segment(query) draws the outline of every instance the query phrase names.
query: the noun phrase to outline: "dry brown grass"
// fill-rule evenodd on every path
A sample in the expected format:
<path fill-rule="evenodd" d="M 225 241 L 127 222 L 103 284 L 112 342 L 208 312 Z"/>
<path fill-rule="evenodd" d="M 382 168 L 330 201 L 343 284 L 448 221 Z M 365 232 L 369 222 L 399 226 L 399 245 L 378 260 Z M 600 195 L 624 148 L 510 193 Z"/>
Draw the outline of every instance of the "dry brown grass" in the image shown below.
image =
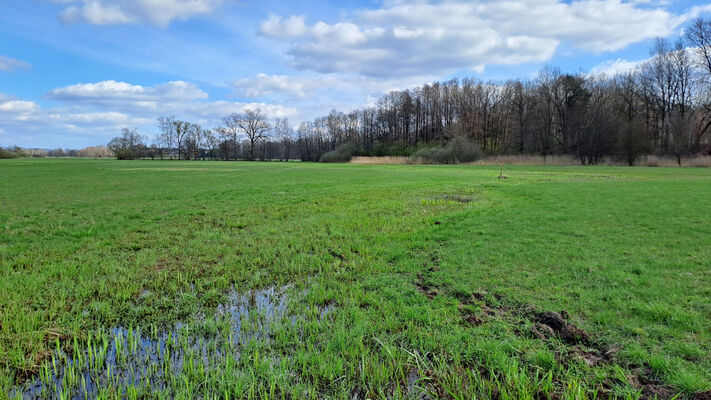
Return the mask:
<path fill-rule="evenodd" d="M 373 165 L 378 164 L 408 164 L 408 158 L 400 156 L 394 156 L 374 157 L 362 156 L 360 157 L 354 157 L 351 159 L 351 163 L 358 164 L 369 164 Z"/>
<path fill-rule="evenodd" d="M 652 155 L 643 157 L 639 160 L 638 165 L 652 167 L 677 167 L 678 163 L 675 158 L 667 157 L 660 157 Z M 690 158 L 682 158 L 681 163 L 682 167 L 711 167 L 711 156 L 698 156 Z"/>
<path fill-rule="evenodd" d="M 555 155 L 544 158 L 539 155 L 502 155 L 500 156 L 489 156 L 477 162 L 478 165 L 498 165 L 502 164 L 511 165 L 547 165 L 570 166 L 577 166 L 582 165 L 579 159 L 571 156 L 563 155 Z M 653 155 L 640 157 L 635 166 L 660 167 L 678 167 L 677 159 L 670 157 L 661 157 Z M 711 156 L 698 156 L 689 158 L 682 158 L 682 167 L 711 167 Z M 598 164 L 605 166 L 627 166 L 627 163 L 609 158 L 605 158 Z"/>
<path fill-rule="evenodd" d="M 568 166 L 581 165 L 580 161 L 571 156 L 563 155 L 553 155 L 545 157 L 538 155 L 501 155 L 497 156 L 489 156 L 476 162 L 477 165 L 498 165 L 502 164 L 509 165 L 553 165 Z"/>
<path fill-rule="evenodd" d="M 578 166 L 582 165 L 579 159 L 572 156 L 564 155 L 553 155 L 545 157 L 538 155 L 501 155 L 497 156 L 489 156 L 474 163 L 476 165 L 542 165 L 565 166 Z M 363 156 L 359 157 L 354 157 L 350 162 L 356 164 L 424 164 L 406 157 L 397 156 L 393 157 L 388 156 L 382 157 L 374 157 Z M 678 167 L 677 159 L 670 157 L 661 157 L 653 155 L 642 156 L 635 165 L 637 166 L 658 167 Z M 682 158 L 682 167 L 711 167 L 711 156 L 698 156 L 690 158 Z M 626 166 L 626 163 L 607 158 L 598 165 L 609 166 Z"/>
<path fill-rule="evenodd" d="M 692 167 L 711 167 L 711 156 L 700 156 L 687 160 L 686 165 Z"/>

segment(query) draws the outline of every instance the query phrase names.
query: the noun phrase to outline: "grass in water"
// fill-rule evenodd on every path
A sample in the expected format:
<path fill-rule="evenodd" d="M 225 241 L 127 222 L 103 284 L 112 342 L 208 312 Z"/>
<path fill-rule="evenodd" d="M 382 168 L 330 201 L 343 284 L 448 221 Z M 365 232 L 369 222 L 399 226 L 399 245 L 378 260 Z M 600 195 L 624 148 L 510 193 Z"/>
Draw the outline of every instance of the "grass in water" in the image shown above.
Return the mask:
<path fill-rule="evenodd" d="M 327 165 L 300 163 L 185 162 L 17 159 L 0 161 L 0 386 L 5 397 L 196 398 L 589 398 L 702 398 L 711 388 L 711 169 L 506 166 L 506 179 L 498 179 L 500 166 Z"/>

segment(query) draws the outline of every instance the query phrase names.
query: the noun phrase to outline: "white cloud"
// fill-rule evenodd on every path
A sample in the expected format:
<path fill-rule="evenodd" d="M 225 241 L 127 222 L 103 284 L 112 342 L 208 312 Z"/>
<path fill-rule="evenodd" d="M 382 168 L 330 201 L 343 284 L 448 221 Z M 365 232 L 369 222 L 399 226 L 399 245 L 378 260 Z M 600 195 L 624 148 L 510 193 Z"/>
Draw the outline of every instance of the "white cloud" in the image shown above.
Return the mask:
<path fill-rule="evenodd" d="M 643 64 L 646 60 L 635 61 L 631 61 L 619 58 L 615 60 L 609 60 L 602 63 L 592 68 L 590 72 L 592 74 L 604 74 L 607 76 L 613 76 L 629 72 L 633 72 Z"/>
<path fill-rule="evenodd" d="M 68 0 L 63 2 L 73 4 L 62 11 L 59 16 L 64 23 L 73 23 L 84 22 L 95 25 L 111 25 L 146 22 L 158 26 L 164 27 L 168 25 L 174 20 L 185 20 L 194 16 L 208 14 L 222 4 L 223 0 L 116 0 L 112 1 L 106 0 Z"/>
<path fill-rule="evenodd" d="M 604 74 L 608 76 L 613 76 L 635 71 L 643 68 L 644 64 L 653 60 L 655 56 L 651 56 L 651 57 L 639 60 L 628 60 L 620 58 L 613 60 L 607 60 L 594 67 L 590 70 L 590 74 Z M 699 47 L 686 47 L 684 50 L 689 58 L 695 62 L 699 62 L 698 55 Z M 703 63 L 701 66 L 703 69 Z"/>
<path fill-rule="evenodd" d="M 341 21 L 330 24 L 323 22 L 307 25 L 303 16 L 284 18 L 272 14 L 260 27 L 260 35 L 289 41 L 291 61 L 297 68 L 325 73 L 336 72 L 351 72 L 373 77 L 397 77 L 430 74 L 445 74 L 460 70 L 483 70 L 487 64 L 512 65 L 530 62 L 544 62 L 552 57 L 560 43 L 565 42 L 578 49 L 596 53 L 621 50 L 631 44 L 660 36 L 668 36 L 682 24 L 708 6 L 695 8 L 680 16 L 664 9 L 659 2 L 643 4 L 618 0 L 580 0 L 569 2 L 558 0 L 531 0 L 509 1 L 483 0 L 473 1 L 451 0 L 436 1 L 416 0 L 386 1 L 380 9 L 362 10 Z"/>
<path fill-rule="evenodd" d="M 232 85 L 238 93 L 250 98 L 263 97 L 275 94 L 279 95 L 294 96 L 299 98 L 303 98 L 313 94 L 317 90 L 336 83 L 335 79 L 330 77 L 316 78 L 305 78 L 282 75 L 269 75 L 261 73 L 252 78 L 244 78 L 233 81 Z"/>
<path fill-rule="evenodd" d="M 27 69 L 31 67 L 29 63 L 12 58 L 0 55 L 0 71 L 10 72 L 19 69 Z"/>
<path fill-rule="evenodd" d="M 260 24 L 260 33 L 269 36 L 277 36 L 283 38 L 299 37 L 307 33 L 307 28 L 305 22 L 305 16 L 292 16 L 284 20 L 280 17 L 271 13 L 266 20 Z"/>
<path fill-rule="evenodd" d="M 14 127 L 20 127 L 35 119 L 40 111 L 40 106 L 31 101 L 22 100 L 0 93 L 0 129 L 4 129 Z"/>
<path fill-rule="evenodd" d="M 78 123 L 87 124 L 104 124 L 130 126 L 135 126 L 148 124 L 153 122 L 153 120 L 138 117 L 134 117 L 126 113 L 114 112 L 88 112 L 84 113 L 51 113 L 47 116 L 53 120 L 72 124 L 74 125 Z"/>
<path fill-rule="evenodd" d="M 124 82 L 105 81 L 101 82 L 77 84 L 51 90 L 45 98 L 59 103 L 54 107 L 42 108 L 36 103 L 0 94 L 0 129 L 4 130 L 3 145 L 15 144 L 36 147 L 77 147 L 105 143 L 124 127 L 138 127 L 141 133 L 151 135 L 156 133 L 156 121 L 159 116 L 170 115 L 210 128 L 219 125 L 223 117 L 234 112 L 240 113 L 248 109 L 260 109 L 270 118 L 294 118 L 300 114 L 297 109 L 279 104 L 258 102 L 208 101 L 208 95 L 192 83 L 180 81 L 148 86 L 136 85 Z"/>
<path fill-rule="evenodd" d="M 187 105 L 183 107 L 174 108 L 173 111 L 178 111 L 177 116 L 186 115 L 189 120 L 211 127 L 220 124 L 223 117 L 231 113 L 241 113 L 248 109 L 254 110 L 259 109 L 270 118 L 292 118 L 299 115 L 298 109 L 281 105 L 262 102 L 252 102 L 248 103 L 224 101 L 215 101 L 207 103 L 196 103 Z M 167 112 L 172 109 L 166 109 Z"/>
<path fill-rule="evenodd" d="M 77 84 L 51 90 L 45 97 L 51 100 L 60 101 L 72 109 L 104 111 L 104 116 L 119 117 L 119 113 L 153 120 L 161 115 L 173 114 L 177 117 L 200 123 L 217 123 L 226 114 L 243 111 L 247 108 L 260 108 L 271 117 L 282 117 L 295 115 L 296 109 L 267 103 L 249 103 L 218 101 L 206 101 L 209 95 L 192 83 L 183 81 L 176 81 L 150 86 L 137 85 L 110 80 L 94 83 Z"/>
<path fill-rule="evenodd" d="M 11 100 L 10 101 L 0 102 L 0 112 L 15 113 L 19 114 L 33 112 L 40 108 L 37 104 L 31 101 Z"/>
<path fill-rule="evenodd" d="M 185 101 L 207 99 L 208 95 L 194 84 L 183 81 L 174 81 L 150 87 L 109 80 L 96 83 L 77 84 L 55 89 L 47 93 L 46 97 L 53 100 L 80 102 L 111 103 L 124 102 L 141 102 L 145 105 L 154 105 L 158 102 L 173 101 Z"/>

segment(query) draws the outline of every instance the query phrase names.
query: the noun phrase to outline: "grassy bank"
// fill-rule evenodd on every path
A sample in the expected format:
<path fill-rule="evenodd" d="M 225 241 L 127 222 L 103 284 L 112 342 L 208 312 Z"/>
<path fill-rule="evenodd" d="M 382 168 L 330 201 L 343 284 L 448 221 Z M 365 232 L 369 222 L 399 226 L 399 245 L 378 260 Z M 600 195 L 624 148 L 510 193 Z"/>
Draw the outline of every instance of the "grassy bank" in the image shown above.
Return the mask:
<path fill-rule="evenodd" d="M 693 396 L 711 390 L 711 169 L 511 166 L 504 169 L 508 179 L 498 179 L 499 166 L 431 166 L 276 163 L 14 159 L 0 162 L 0 384 L 7 395 L 19 395 L 17 385 L 35 382 L 87 354 L 128 351 L 130 358 L 144 355 L 124 337 L 138 329 L 157 343 L 169 331 L 180 359 L 168 358 L 157 386 L 154 379 L 112 381 L 120 353 L 111 363 L 90 355 L 90 372 L 105 397 L 135 397 L 390 398 L 416 398 L 425 394 L 439 398 L 569 398 Z M 285 293 L 285 311 L 271 319 L 255 311 L 230 318 L 221 312 L 233 292 L 246 297 L 252 290 L 274 288 Z M 233 341 L 235 317 L 245 338 Z M 245 300 L 240 307 L 258 310 L 258 300 Z M 81 376 L 73 381 L 81 394 Z M 252 327 L 266 324 L 268 333 Z"/>

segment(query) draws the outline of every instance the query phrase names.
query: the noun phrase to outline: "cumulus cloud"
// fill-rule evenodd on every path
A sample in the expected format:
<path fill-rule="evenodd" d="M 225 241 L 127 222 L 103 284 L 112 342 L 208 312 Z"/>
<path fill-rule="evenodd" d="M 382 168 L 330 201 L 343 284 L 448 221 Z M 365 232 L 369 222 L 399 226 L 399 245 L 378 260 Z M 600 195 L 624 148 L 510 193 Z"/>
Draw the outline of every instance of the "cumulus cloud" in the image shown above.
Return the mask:
<path fill-rule="evenodd" d="M 615 60 L 609 60 L 602 63 L 596 66 L 591 69 L 591 74 L 604 74 L 608 76 L 613 76 L 621 74 L 624 74 L 628 72 L 632 72 L 639 68 L 646 60 L 635 61 L 631 61 L 619 58 Z"/>
<path fill-rule="evenodd" d="M 150 87 L 109 80 L 100 82 L 77 84 L 55 89 L 47 93 L 46 97 L 53 100 L 82 102 L 80 101 L 95 102 L 124 102 L 129 101 L 134 102 L 153 103 L 167 101 L 207 99 L 208 95 L 194 84 L 183 81 L 174 81 Z"/>
<path fill-rule="evenodd" d="M 222 4 L 223 0 L 94 0 L 68 0 L 63 2 L 72 3 L 58 15 L 64 23 L 74 23 L 83 22 L 95 25 L 110 25 L 146 22 L 157 26 L 164 27 L 168 25 L 174 20 L 185 20 L 198 15 L 208 14 Z"/>
<path fill-rule="evenodd" d="M 154 119 L 163 114 L 175 114 L 178 118 L 197 119 L 192 122 L 205 123 L 216 123 L 223 116 L 229 113 L 243 111 L 247 108 L 260 108 L 271 117 L 285 117 L 296 113 L 295 109 L 282 106 L 264 103 L 247 103 L 220 101 L 206 101 L 209 95 L 192 83 L 183 81 L 176 81 L 150 86 L 144 86 L 110 80 L 93 83 L 82 83 L 54 89 L 46 94 L 47 99 L 59 101 L 71 107 L 89 108 L 105 112 L 105 116 L 109 112 L 119 111 L 126 114 Z"/>
<path fill-rule="evenodd" d="M 569 43 L 572 47 L 595 53 L 616 51 L 635 43 L 656 37 L 669 35 L 682 24 L 709 6 L 697 7 L 680 16 L 665 9 L 656 1 L 653 8 L 648 4 L 615 0 L 580 0 L 569 2 L 558 0 L 531 0 L 509 1 L 483 0 L 473 1 L 451 0 L 438 1 L 416 0 L 386 1 L 381 8 L 360 11 L 341 21 L 333 23 L 318 22 L 309 26 L 303 17 L 283 17 L 271 14 L 260 26 L 259 34 L 291 42 L 289 54 L 296 68 L 321 72 L 353 72 L 372 77 L 392 77 L 431 73 L 447 73 L 459 70 L 483 70 L 487 64 L 510 65 L 531 62 L 544 62 L 552 57 L 561 42 Z"/>
<path fill-rule="evenodd" d="M 27 69 L 31 67 L 29 63 L 22 61 L 9 57 L 0 55 L 0 71 L 10 72 L 19 69 Z"/>
<path fill-rule="evenodd" d="M 19 114 L 33 112 L 39 108 L 36 103 L 31 101 L 11 100 L 11 101 L 0 102 L 0 112 L 13 113 Z"/>
<path fill-rule="evenodd" d="M 336 79 L 328 77 L 318 78 L 306 78 L 282 75 L 269 75 L 261 73 L 255 77 L 239 79 L 231 82 L 236 91 L 246 97 L 253 98 L 269 96 L 274 94 L 304 98 L 325 87 L 337 83 Z"/>
<path fill-rule="evenodd" d="M 308 29 L 305 23 L 305 16 L 294 16 L 284 19 L 278 15 L 270 14 L 266 20 L 260 24 L 260 33 L 269 36 L 275 36 L 283 38 L 289 38 L 302 36 L 308 32 Z"/>
<path fill-rule="evenodd" d="M 103 124 L 127 126 L 131 126 L 144 125 L 152 122 L 152 120 L 145 118 L 135 117 L 125 113 L 115 112 L 101 112 L 69 113 L 54 112 L 47 115 L 51 120 L 69 123 L 73 125 L 78 124 Z"/>
<path fill-rule="evenodd" d="M 81 147 L 106 142 L 124 127 L 138 127 L 141 133 L 151 135 L 155 133 L 156 119 L 162 115 L 174 115 L 178 118 L 200 124 L 208 128 L 218 125 L 224 116 L 235 112 L 239 113 L 249 109 L 260 109 L 270 118 L 294 118 L 300 114 L 297 109 L 279 104 L 258 102 L 209 101 L 207 94 L 192 83 L 181 81 L 169 82 L 152 86 L 145 86 L 113 81 L 82 83 L 54 89 L 48 92 L 45 98 L 56 103 L 53 107 L 44 108 L 33 102 L 0 94 L 0 128 L 5 132 L 2 139 L 5 145 L 16 144 L 26 146 L 48 147 L 67 146 Z"/>

